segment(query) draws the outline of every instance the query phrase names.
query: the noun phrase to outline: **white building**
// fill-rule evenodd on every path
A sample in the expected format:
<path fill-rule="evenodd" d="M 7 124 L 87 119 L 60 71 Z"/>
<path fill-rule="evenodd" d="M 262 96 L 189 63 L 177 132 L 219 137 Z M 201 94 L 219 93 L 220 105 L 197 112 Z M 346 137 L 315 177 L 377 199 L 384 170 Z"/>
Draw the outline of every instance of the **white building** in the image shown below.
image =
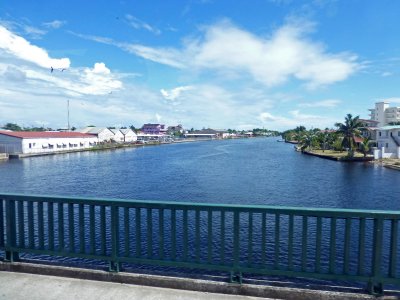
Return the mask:
<path fill-rule="evenodd" d="M 386 158 L 400 158 L 400 125 L 395 125 L 393 126 L 386 126 L 378 128 L 376 134 L 377 150 L 374 150 L 374 155 L 375 159 Z"/>
<path fill-rule="evenodd" d="M 110 130 L 114 135 L 115 136 L 111 139 L 114 141 L 118 143 L 124 143 L 124 134 L 119 130 L 121 129 L 110 129 Z"/>
<path fill-rule="evenodd" d="M 97 137 L 99 143 L 100 142 L 110 142 L 114 137 L 114 133 L 109 129 L 105 127 L 87 127 L 82 129 L 76 130 L 79 132 L 89 134 Z"/>
<path fill-rule="evenodd" d="M 400 107 L 389 107 L 389 102 L 385 101 L 383 102 L 379 102 L 375 103 L 375 108 L 373 109 L 369 109 L 370 113 L 371 120 L 377 121 L 378 122 L 377 126 L 381 126 L 380 127 L 388 125 L 390 123 L 400 122 Z"/>
<path fill-rule="evenodd" d="M 129 129 L 120 129 L 120 130 L 124 136 L 124 141 L 125 143 L 136 142 L 137 140 L 137 136 L 135 132 L 133 130 Z"/>
<path fill-rule="evenodd" d="M 91 135 L 85 134 L 78 132 L 32 132 L 22 131 L 18 132 L 10 131 L 0 131 L 0 152 L 11 154 L 30 154 L 49 153 L 54 152 L 87 149 L 97 144 L 97 138 Z"/>

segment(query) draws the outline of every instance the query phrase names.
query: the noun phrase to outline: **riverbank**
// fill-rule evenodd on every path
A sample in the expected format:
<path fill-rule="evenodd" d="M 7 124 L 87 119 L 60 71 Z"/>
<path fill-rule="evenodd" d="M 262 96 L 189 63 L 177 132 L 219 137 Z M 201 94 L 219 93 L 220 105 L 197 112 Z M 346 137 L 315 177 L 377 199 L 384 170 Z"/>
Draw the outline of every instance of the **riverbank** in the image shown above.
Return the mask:
<path fill-rule="evenodd" d="M 357 153 L 359 152 L 354 153 L 354 157 L 350 158 L 349 159 L 348 154 L 346 151 L 322 150 L 306 150 L 301 153 L 308 155 L 316 156 L 322 158 L 336 161 L 351 162 L 358 162 L 373 161 L 374 159 L 375 158 L 371 155 L 367 155 L 366 157 L 361 153 Z"/>
<path fill-rule="evenodd" d="M 372 163 L 388 168 L 400 171 L 400 159 L 389 158 L 386 158 L 382 159 L 374 160 Z"/>

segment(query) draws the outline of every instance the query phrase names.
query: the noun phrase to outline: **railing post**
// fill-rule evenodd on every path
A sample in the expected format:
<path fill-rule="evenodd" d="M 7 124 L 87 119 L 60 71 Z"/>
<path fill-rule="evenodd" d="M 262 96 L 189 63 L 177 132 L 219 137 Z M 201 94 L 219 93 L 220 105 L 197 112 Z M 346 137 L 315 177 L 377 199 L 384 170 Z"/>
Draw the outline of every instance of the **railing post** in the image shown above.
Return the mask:
<path fill-rule="evenodd" d="M 112 272 L 119 272 L 120 268 L 120 264 L 118 259 L 119 245 L 119 225 L 118 206 L 114 205 L 111 205 L 111 259 L 109 263 L 109 271 Z"/>
<path fill-rule="evenodd" d="M 5 256 L 5 261 L 10 262 L 18 261 L 19 257 L 18 252 L 13 251 L 13 249 L 16 245 L 16 224 L 15 205 L 15 201 L 13 200 L 7 199 L 6 202 L 6 233 Z"/>
<path fill-rule="evenodd" d="M 383 295 L 383 287 L 381 269 L 382 253 L 383 231 L 383 219 L 380 217 L 374 219 L 373 245 L 372 269 L 372 277 L 371 277 L 367 287 L 369 292 L 374 295 Z"/>

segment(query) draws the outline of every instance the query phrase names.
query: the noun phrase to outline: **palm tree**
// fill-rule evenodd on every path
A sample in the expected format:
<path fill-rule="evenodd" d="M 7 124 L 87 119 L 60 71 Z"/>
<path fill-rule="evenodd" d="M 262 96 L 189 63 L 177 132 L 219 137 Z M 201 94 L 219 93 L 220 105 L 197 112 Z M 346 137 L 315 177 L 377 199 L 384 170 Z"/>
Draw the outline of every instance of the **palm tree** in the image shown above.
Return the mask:
<path fill-rule="evenodd" d="M 345 122 L 343 123 L 336 123 L 335 126 L 339 128 L 337 132 L 342 134 L 343 136 L 342 146 L 348 149 L 348 155 L 351 159 L 354 155 L 355 144 L 354 139 L 356 137 L 360 137 L 360 131 L 357 129 L 363 125 L 359 119 L 359 116 L 354 117 L 350 114 L 347 114 L 345 118 Z"/>
<path fill-rule="evenodd" d="M 301 136 L 299 141 L 299 145 L 302 152 L 308 148 L 308 150 L 312 150 L 312 147 L 316 136 L 315 136 L 314 132 L 310 131 L 305 131 Z"/>
<path fill-rule="evenodd" d="M 362 140 L 364 141 L 360 144 L 361 151 L 364 155 L 365 158 L 366 156 L 370 150 L 370 145 L 372 141 L 371 142 L 370 138 L 366 138 Z"/>

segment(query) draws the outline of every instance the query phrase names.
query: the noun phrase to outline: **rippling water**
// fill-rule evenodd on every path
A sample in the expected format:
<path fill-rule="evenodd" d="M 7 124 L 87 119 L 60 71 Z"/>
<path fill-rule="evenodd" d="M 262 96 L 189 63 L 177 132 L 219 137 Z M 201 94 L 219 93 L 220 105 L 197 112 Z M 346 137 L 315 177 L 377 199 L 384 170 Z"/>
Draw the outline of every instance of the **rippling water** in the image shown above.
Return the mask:
<path fill-rule="evenodd" d="M 222 203 L 284 205 L 289 206 L 379 209 L 400 209 L 400 172 L 388 169 L 368 163 L 341 163 L 304 155 L 294 151 L 292 145 L 276 142 L 276 138 L 258 138 L 254 139 L 215 141 L 133 148 L 111 151 L 87 152 L 28 158 L 0 163 L 0 192 L 58 195 L 103 197 L 112 198 Z"/>
<path fill-rule="evenodd" d="M 28 158 L 0 163 L 0 192 L 35 194 L 101 197 L 124 199 L 182 201 L 209 203 L 255 204 L 309 207 L 319 207 L 398 210 L 400 205 L 400 172 L 369 163 L 342 163 L 305 155 L 295 152 L 292 145 L 276 142 L 276 138 L 258 138 L 254 139 L 215 141 L 132 148 L 120 150 L 77 153 Z M 255 245 L 254 261 L 261 260 L 260 232 L 255 232 L 253 237 Z M 42 256 L 39 259 L 65 261 L 81 264 L 83 259 L 66 259 Z M 301 245 L 301 231 L 295 237 L 294 250 Z M 313 256 L 315 249 L 314 242 L 309 242 L 308 255 Z M 315 241 L 314 226 L 310 226 L 310 240 Z M 356 269 L 357 255 L 351 262 L 350 268 Z M 267 245 L 273 245 L 272 231 L 267 240 Z M 281 245 L 285 256 L 287 245 L 285 238 Z M 245 237 L 247 233 L 244 220 L 241 235 Z M 213 254 L 216 258 L 219 254 L 218 247 L 214 247 Z M 328 257 L 329 249 L 323 249 L 322 256 Z M 282 219 L 282 228 L 287 226 L 287 219 Z M 266 262 L 272 265 L 274 263 L 272 255 Z M 202 235 L 206 234 L 206 224 L 201 229 Z M 182 255 L 179 240 L 177 255 Z M 338 226 L 338 234 L 342 233 L 343 226 Z M 183 231 L 178 222 L 177 233 Z M 261 223 L 255 215 L 254 224 Z M 356 243 L 351 251 L 358 252 Z M 194 229 L 192 223 L 189 231 L 191 235 Z M 189 244 L 195 238 L 189 235 Z M 343 263 L 338 256 L 337 265 Z M 369 248 L 373 238 L 368 238 Z M 218 231 L 218 219 L 214 227 Z M 96 266 L 101 266 L 102 262 L 96 262 Z M 299 258 L 293 263 L 300 264 Z M 143 238 L 146 230 L 143 226 Z M 226 235 L 228 240 L 233 237 Z M 273 223 L 267 226 L 273 228 Z M 152 232 L 157 237 L 157 231 Z"/>

